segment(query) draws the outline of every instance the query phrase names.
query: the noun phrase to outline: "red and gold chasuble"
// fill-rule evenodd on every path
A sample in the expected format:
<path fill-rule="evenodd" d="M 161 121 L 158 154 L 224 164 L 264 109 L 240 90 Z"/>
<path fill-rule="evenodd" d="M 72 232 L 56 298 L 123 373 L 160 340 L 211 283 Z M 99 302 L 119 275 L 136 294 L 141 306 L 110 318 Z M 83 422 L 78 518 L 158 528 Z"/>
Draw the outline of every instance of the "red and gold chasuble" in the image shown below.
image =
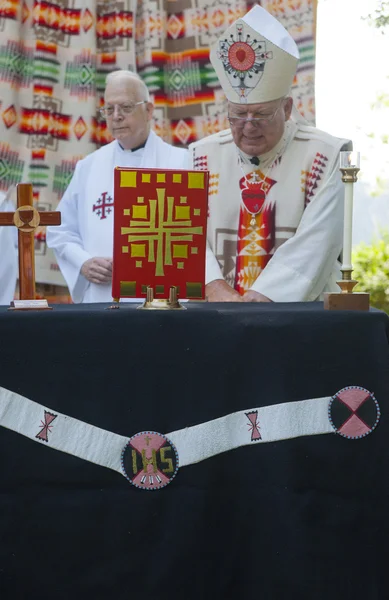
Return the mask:
<path fill-rule="evenodd" d="M 169 297 L 170 286 L 177 286 L 179 298 L 200 299 L 205 298 L 205 271 L 206 229 L 208 194 L 208 172 L 150 169 L 121 168 L 117 167 L 114 174 L 114 238 L 112 292 L 113 298 L 137 297 L 145 297 L 148 286 L 153 287 L 155 298 L 165 299 Z"/>
<path fill-rule="evenodd" d="M 239 217 L 235 282 L 234 287 L 240 294 L 244 294 L 252 285 L 266 266 L 274 251 L 275 237 L 275 203 L 268 204 L 263 208 L 268 193 L 276 181 L 264 175 L 261 171 L 257 170 L 241 178 L 239 182 L 242 196 L 242 204 Z"/>

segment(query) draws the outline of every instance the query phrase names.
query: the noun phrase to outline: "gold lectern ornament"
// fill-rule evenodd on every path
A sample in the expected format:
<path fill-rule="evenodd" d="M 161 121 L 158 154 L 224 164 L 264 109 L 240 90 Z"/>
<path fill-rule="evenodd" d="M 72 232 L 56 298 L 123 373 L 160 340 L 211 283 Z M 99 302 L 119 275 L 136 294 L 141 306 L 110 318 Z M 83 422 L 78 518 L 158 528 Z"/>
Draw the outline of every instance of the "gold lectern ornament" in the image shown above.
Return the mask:
<path fill-rule="evenodd" d="M 170 286 L 169 299 L 154 299 L 154 291 L 152 287 L 148 286 L 147 289 L 147 294 L 145 302 L 141 306 L 137 307 L 138 309 L 155 310 L 172 310 L 177 309 L 186 310 L 186 308 L 180 304 L 178 300 L 177 291 L 177 286 Z"/>

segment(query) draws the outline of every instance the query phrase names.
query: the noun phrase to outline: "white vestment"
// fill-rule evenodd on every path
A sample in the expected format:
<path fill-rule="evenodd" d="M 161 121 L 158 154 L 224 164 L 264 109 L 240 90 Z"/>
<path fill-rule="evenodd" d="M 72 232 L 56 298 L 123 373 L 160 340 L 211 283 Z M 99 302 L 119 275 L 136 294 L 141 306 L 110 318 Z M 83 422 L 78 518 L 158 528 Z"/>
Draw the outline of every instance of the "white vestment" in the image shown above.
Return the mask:
<path fill-rule="evenodd" d="M 0 305 L 4 305 L 9 304 L 14 297 L 17 278 L 17 251 L 15 245 L 15 226 L 0 226 Z M 5 199 L 4 194 L 0 193 L 0 212 L 14 212 L 15 208 L 13 204 L 10 200 Z"/>
<path fill-rule="evenodd" d="M 284 137 L 272 152 L 259 157 L 259 167 L 254 166 L 248 157 L 239 152 L 228 129 L 194 143 L 189 147 L 193 169 L 210 171 L 206 283 L 222 278 L 242 293 L 248 289 L 259 292 L 274 301 L 285 302 L 313 301 L 321 298 L 324 291 L 340 291 L 335 281 L 340 278 L 338 258 L 342 250 L 344 189 L 339 170 L 339 151 L 349 140 L 340 139 L 300 122 L 288 121 Z M 270 181 L 262 213 L 272 212 L 273 236 L 269 245 L 270 236 L 265 226 L 263 237 L 260 228 L 255 232 L 244 220 L 247 209 L 242 205 L 241 194 L 245 176 L 251 178 L 255 173 L 261 180 Z M 256 254 L 267 254 L 263 269 L 251 257 Z"/>
<path fill-rule="evenodd" d="M 53 249 L 61 271 L 67 283 L 74 302 L 112 302 L 111 284 L 92 284 L 80 274 L 80 270 L 85 261 L 94 257 L 112 258 L 113 248 L 113 210 L 114 170 L 115 166 L 124 167 L 172 169 L 188 169 L 189 159 L 187 150 L 174 147 L 160 139 L 155 133 L 151 131 L 144 148 L 134 151 L 124 150 L 116 140 L 94 152 L 78 162 L 72 179 L 58 206 L 62 221 L 61 227 L 47 227 L 47 245 Z"/>

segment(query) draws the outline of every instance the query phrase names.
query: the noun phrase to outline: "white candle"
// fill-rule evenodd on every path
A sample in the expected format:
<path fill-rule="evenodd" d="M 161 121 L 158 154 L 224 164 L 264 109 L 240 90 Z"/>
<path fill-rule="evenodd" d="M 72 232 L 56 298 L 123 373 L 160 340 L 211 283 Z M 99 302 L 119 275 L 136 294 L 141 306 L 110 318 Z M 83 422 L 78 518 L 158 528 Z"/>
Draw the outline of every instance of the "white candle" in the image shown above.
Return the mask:
<path fill-rule="evenodd" d="M 342 173 L 342 178 L 345 187 L 344 196 L 344 217 L 343 240 L 343 262 L 342 269 L 347 270 L 352 270 L 351 255 L 352 257 L 352 236 L 353 214 L 353 185 L 356 180 L 356 176 L 359 170 L 360 160 L 360 156 L 359 152 L 349 151 L 342 151 L 340 154 L 340 169 Z"/>
<path fill-rule="evenodd" d="M 344 210 L 344 218 L 343 241 L 343 263 L 342 267 L 345 269 L 352 269 L 351 259 L 352 247 L 352 230 L 353 208 L 353 184 L 354 183 L 350 182 L 345 183 Z"/>

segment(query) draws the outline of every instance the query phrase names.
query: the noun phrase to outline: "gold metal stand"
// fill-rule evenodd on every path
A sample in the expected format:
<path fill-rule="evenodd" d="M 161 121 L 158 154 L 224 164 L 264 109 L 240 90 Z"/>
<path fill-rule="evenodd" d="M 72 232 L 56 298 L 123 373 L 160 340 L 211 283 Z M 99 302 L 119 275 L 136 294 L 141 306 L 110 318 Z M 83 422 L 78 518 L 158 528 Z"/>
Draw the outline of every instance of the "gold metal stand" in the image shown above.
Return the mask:
<path fill-rule="evenodd" d="M 177 295 L 177 286 L 170 286 L 169 299 L 154 299 L 154 291 L 152 287 L 148 286 L 147 289 L 147 294 L 145 302 L 141 306 L 137 307 L 138 309 L 155 310 L 168 310 L 177 309 L 186 310 L 186 308 L 179 303 Z"/>
<path fill-rule="evenodd" d="M 353 292 L 354 287 L 358 284 L 358 281 L 352 279 L 352 268 L 342 268 L 342 280 L 337 282 L 342 291 L 338 293 L 334 292 L 326 293 L 324 295 L 324 309 L 329 310 L 358 310 L 369 311 L 369 294 L 362 292 Z"/>

